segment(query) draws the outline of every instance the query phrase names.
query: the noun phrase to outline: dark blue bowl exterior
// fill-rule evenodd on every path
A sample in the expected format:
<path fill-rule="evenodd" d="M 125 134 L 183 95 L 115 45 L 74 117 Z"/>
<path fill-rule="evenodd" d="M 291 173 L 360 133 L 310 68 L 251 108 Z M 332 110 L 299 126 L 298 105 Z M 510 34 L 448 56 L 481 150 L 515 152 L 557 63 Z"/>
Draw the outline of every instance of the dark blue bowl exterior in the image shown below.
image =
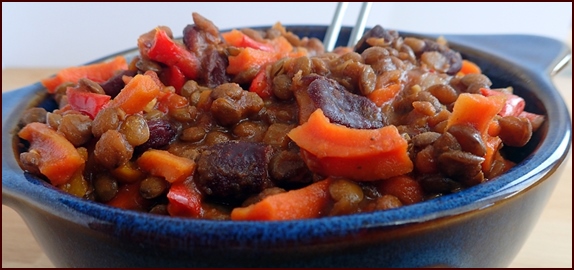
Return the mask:
<path fill-rule="evenodd" d="M 508 173 L 494 180 L 457 193 L 421 203 L 392 210 L 348 216 L 285 222 L 244 222 L 193 220 L 158 216 L 122 210 L 83 200 L 61 192 L 43 181 L 22 172 L 12 151 L 13 131 L 21 113 L 30 103 L 30 96 L 41 95 L 44 90 L 39 83 L 3 95 L 3 170 L 2 175 L 3 203 L 13 208 L 21 215 L 48 256 L 57 267 L 235 267 L 239 266 L 310 267 L 414 267 L 437 266 L 474 267 L 498 267 L 508 265 L 520 249 L 539 216 L 561 173 L 561 166 L 571 148 L 571 124 L 570 115 L 562 99 L 550 81 L 549 75 L 561 60 L 569 56 L 569 50 L 558 41 L 534 36 L 482 36 L 446 36 L 452 47 L 461 52 L 464 57 L 477 62 L 497 86 L 503 87 L 512 85 L 517 93 L 526 98 L 529 111 L 546 114 L 549 119 L 524 154 L 524 160 Z M 287 28 L 302 36 L 311 36 L 323 39 L 326 26 L 293 26 Z M 350 34 L 350 28 L 343 28 L 338 44 L 345 44 Z M 524 45 L 529 50 L 514 50 Z M 132 50 L 119 54 L 134 54 Z M 401 33 L 405 35 L 420 36 L 415 34 Z"/>

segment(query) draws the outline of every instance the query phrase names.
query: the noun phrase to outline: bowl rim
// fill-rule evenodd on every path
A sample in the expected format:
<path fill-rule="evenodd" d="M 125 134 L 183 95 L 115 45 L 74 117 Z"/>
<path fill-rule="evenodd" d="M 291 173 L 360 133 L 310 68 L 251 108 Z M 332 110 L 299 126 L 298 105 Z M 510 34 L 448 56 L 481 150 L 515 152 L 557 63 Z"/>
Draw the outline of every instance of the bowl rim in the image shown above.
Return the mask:
<path fill-rule="evenodd" d="M 115 224 L 112 230 L 115 235 L 125 234 L 128 227 L 130 235 L 136 236 L 150 228 L 162 228 L 161 235 L 187 236 L 202 233 L 197 239 L 201 245 L 234 239 L 239 243 L 250 241 L 253 245 L 279 241 L 273 235 L 275 230 L 293 230 L 306 233 L 303 236 L 299 233 L 288 234 L 282 241 L 291 241 L 326 236 L 344 236 L 364 228 L 377 228 L 419 223 L 439 218 L 459 215 L 470 211 L 488 208 L 525 190 L 545 180 L 562 164 L 571 148 L 571 124 L 570 115 L 563 100 L 550 79 L 550 75 L 559 63 L 570 57 L 570 51 L 563 43 L 548 38 L 525 35 L 446 35 L 447 40 L 453 44 L 455 49 L 468 48 L 464 51 L 472 53 L 478 51 L 489 59 L 495 59 L 502 65 L 530 77 L 532 87 L 547 109 L 547 117 L 555 120 L 548 123 L 547 133 L 543 135 L 552 138 L 543 140 L 531 154 L 509 171 L 493 180 L 463 190 L 458 192 L 415 204 L 383 211 L 367 212 L 344 216 L 326 217 L 314 219 L 283 221 L 218 221 L 155 215 L 117 208 L 79 198 L 59 190 L 42 180 L 22 171 L 18 164 L 12 151 L 3 151 L 2 157 L 3 169 L 2 175 L 3 197 L 3 204 L 11 204 L 10 200 L 27 201 L 43 209 L 61 217 L 91 227 L 96 223 Z M 501 52 L 499 47 L 490 52 L 467 45 L 485 37 L 497 39 L 501 38 L 516 39 L 532 38 L 562 45 L 552 58 L 547 60 L 545 64 L 519 63 L 509 50 Z M 11 150 L 13 131 L 18 121 L 10 115 L 16 115 L 23 110 L 18 104 L 27 104 L 26 97 L 46 91 L 38 81 L 37 83 L 3 94 L 3 146 Z M 137 54 L 137 48 L 131 48 L 96 60 L 89 63 L 100 62 L 118 55 Z M 327 26 L 286 26 L 287 30 L 299 27 L 323 29 L 323 34 Z M 400 32 L 401 36 L 405 35 L 420 36 L 434 36 Z M 350 31 L 350 27 L 342 27 L 341 36 Z M 17 185 L 16 181 L 22 181 L 22 174 L 27 181 Z M 510 54 L 511 57 L 502 57 L 501 54 Z M 340 38 L 338 42 L 347 42 Z"/>

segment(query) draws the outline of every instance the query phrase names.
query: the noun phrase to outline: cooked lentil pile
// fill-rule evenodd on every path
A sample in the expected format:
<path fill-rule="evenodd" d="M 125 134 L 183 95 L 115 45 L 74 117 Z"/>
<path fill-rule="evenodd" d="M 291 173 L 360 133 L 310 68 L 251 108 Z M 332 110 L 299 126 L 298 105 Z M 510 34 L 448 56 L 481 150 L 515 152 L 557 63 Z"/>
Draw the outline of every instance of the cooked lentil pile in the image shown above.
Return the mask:
<path fill-rule="evenodd" d="M 464 59 L 441 38 L 434 40 L 399 36 L 398 32 L 377 26 L 369 30 L 354 47 L 339 47 L 328 53 L 318 38 L 298 37 L 279 23 L 265 30 L 239 29 L 222 32 L 208 19 L 193 12 L 193 23 L 185 27 L 182 39 L 174 39 L 170 27 L 159 26 L 137 38 L 138 55 L 130 59 L 118 56 L 101 63 L 65 69 L 41 81 L 57 108 L 48 112 L 44 107 L 32 107 L 23 114 L 19 131 L 20 163 L 24 170 L 44 179 L 57 188 L 79 197 L 116 207 L 162 215 L 221 220 L 278 220 L 312 218 L 385 210 L 417 203 L 464 189 L 491 180 L 515 165 L 502 152 L 503 146 L 523 147 L 544 121 L 544 116 L 524 111 L 525 101 L 514 93 L 511 86 L 495 86 L 474 62 Z"/>

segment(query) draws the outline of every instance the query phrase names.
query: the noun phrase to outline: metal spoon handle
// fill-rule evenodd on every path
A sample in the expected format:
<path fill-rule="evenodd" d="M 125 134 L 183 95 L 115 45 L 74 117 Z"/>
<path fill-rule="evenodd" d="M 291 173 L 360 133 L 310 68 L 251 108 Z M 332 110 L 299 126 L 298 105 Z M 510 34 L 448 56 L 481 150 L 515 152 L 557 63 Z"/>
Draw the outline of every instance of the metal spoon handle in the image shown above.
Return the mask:
<path fill-rule="evenodd" d="M 326 35 L 323 42 L 325 46 L 326 51 L 331 51 L 333 50 L 339 34 L 343 17 L 346 11 L 346 9 L 349 3 L 347 2 L 338 2 L 337 7 L 331 23 L 327 30 Z"/>
<path fill-rule="evenodd" d="M 363 2 L 360 12 L 359 16 L 353 29 L 347 46 L 350 47 L 354 46 L 359 40 L 363 34 L 364 30 L 372 4 L 372 2 Z"/>

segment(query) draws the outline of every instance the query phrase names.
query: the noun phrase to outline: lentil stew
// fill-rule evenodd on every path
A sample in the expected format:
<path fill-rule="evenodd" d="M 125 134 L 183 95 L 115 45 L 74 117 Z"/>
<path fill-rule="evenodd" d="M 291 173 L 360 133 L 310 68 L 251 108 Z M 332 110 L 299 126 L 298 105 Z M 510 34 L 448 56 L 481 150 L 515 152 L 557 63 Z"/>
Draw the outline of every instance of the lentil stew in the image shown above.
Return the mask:
<path fill-rule="evenodd" d="M 544 121 L 545 116 L 525 111 L 525 100 L 514 94 L 512 86 L 495 86 L 477 65 L 449 47 L 447 40 L 403 37 L 395 31 L 376 26 L 368 31 L 354 47 L 339 47 L 327 53 L 318 38 L 296 36 L 279 23 L 268 29 L 238 29 L 222 32 L 208 19 L 193 12 L 193 23 L 185 27 L 182 40 L 174 39 L 171 29 L 161 25 L 137 38 L 139 54 L 130 60 L 119 56 L 107 62 L 65 69 L 42 82 L 55 106 L 54 111 L 35 106 L 27 110 L 20 120 L 19 160 L 23 169 L 45 179 L 57 188 L 79 197 L 117 207 L 156 214 L 218 220 L 276 220 L 314 218 L 388 209 L 416 203 L 455 192 L 493 179 L 511 168 L 519 161 L 508 158 L 506 150 L 516 151 L 525 146 Z"/>

